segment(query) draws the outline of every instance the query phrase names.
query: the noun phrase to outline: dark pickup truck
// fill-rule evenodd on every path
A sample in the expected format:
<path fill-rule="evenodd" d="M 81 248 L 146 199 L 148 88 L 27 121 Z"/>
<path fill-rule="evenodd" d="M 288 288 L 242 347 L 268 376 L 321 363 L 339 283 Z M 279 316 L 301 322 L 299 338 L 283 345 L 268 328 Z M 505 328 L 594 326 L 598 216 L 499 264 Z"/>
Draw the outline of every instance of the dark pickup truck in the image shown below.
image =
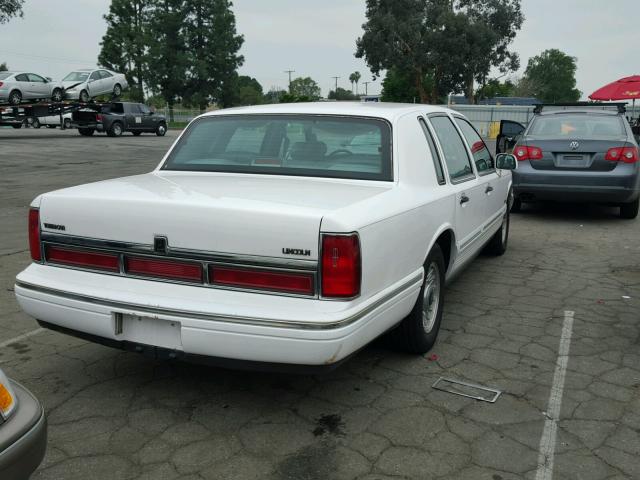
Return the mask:
<path fill-rule="evenodd" d="M 144 132 L 153 133 L 159 136 L 164 136 L 167 130 L 166 118 L 162 115 L 154 113 L 148 106 L 140 103 L 115 102 L 107 104 L 98 104 L 72 112 L 72 128 L 78 128 L 80 135 L 91 136 L 95 131 L 106 132 L 108 136 L 120 136 L 124 132 L 131 132 L 137 136 Z"/>

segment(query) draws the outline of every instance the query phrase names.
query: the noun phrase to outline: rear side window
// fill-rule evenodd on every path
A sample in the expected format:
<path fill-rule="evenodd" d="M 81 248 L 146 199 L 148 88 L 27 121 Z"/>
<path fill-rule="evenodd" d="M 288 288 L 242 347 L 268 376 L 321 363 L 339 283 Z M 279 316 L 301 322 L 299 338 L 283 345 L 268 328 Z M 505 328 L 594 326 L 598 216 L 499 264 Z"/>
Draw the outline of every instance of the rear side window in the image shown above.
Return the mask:
<path fill-rule="evenodd" d="M 113 113 L 120 113 L 120 114 L 124 113 L 123 103 L 112 103 L 110 107 L 110 112 Z"/>
<path fill-rule="evenodd" d="M 574 139 L 607 138 L 616 138 L 627 135 L 622 120 L 619 116 L 595 114 L 555 114 L 551 115 L 540 115 L 535 117 L 527 135 L 543 137 Z"/>
<path fill-rule="evenodd" d="M 100 73 L 101 78 L 103 78 L 103 79 L 112 77 L 112 74 L 109 72 L 105 70 L 101 70 Z"/>
<path fill-rule="evenodd" d="M 441 161 L 440 156 L 438 152 L 433 138 L 429 130 L 425 121 L 422 117 L 419 117 L 418 120 L 426 137 L 434 164 L 435 169 L 438 183 L 443 186 L 446 182 L 446 181 Z"/>
<path fill-rule="evenodd" d="M 251 115 L 219 115 L 201 118 L 190 125 L 172 151 L 162 169 L 308 176 L 371 180 L 392 180 L 391 141 L 391 128 L 387 122 L 373 118 L 324 115 L 277 115 L 255 114 Z"/>
<path fill-rule="evenodd" d="M 454 117 L 457 124 L 460 128 L 470 148 L 477 171 L 481 174 L 493 171 L 495 167 L 493 158 L 488 148 L 480 136 L 471 124 L 463 118 L 458 117 Z"/>
<path fill-rule="evenodd" d="M 443 152 L 451 181 L 461 180 L 467 177 L 473 177 L 473 170 L 468 156 L 466 147 L 463 141 L 453 123 L 447 116 L 436 116 L 430 117 L 430 121 L 433 126 Z"/>
<path fill-rule="evenodd" d="M 90 75 L 89 79 L 92 80 L 96 80 L 100 79 L 100 75 L 99 71 L 95 71 Z"/>
<path fill-rule="evenodd" d="M 25 82 L 29 81 L 27 75 L 25 74 L 18 74 L 20 75 L 16 75 L 15 79 L 18 81 Z"/>

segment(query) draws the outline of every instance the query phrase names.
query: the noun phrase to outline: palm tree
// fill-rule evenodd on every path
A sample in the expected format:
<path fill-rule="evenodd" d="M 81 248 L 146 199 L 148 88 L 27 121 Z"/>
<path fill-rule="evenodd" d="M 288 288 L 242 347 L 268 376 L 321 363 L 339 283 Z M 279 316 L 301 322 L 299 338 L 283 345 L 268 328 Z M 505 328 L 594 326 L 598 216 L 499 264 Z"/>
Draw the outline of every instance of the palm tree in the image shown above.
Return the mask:
<path fill-rule="evenodd" d="M 358 95 L 358 85 L 360 78 L 361 80 L 361 75 L 359 71 L 357 71 L 352 74 L 354 80 L 353 80 L 355 84 L 355 94 Z"/>
<path fill-rule="evenodd" d="M 355 72 L 349 75 L 349 80 L 352 86 L 352 94 L 354 91 L 354 84 L 356 81 L 356 77 Z"/>

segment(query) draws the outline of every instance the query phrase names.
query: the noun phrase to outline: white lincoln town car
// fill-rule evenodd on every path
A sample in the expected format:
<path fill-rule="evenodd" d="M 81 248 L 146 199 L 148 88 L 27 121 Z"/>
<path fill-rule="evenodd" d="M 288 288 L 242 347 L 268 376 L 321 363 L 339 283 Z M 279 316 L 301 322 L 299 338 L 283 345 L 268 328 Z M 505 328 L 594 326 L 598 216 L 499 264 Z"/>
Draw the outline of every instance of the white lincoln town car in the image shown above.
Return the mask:
<path fill-rule="evenodd" d="M 181 358 L 253 368 L 308 368 L 334 366 L 386 331 L 407 351 L 423 354 L 434 345 L 442 317 L 445 284 L 483 249 L 499 255 L 507 249 L 512 170 L 517 163 L 512 155 L 501 154 L 495 160 L 473 126 L 461 114 L 439 107 L 377 103 L 300 103 L 236 108 L 204 114 L 190 123 L 153 172 L 43 193 L 32 202 L 27 223 L 32 263 L 16 277 L 15 293 L 22 308 L 47 328 L 116 347 L 164 358 Z"/>

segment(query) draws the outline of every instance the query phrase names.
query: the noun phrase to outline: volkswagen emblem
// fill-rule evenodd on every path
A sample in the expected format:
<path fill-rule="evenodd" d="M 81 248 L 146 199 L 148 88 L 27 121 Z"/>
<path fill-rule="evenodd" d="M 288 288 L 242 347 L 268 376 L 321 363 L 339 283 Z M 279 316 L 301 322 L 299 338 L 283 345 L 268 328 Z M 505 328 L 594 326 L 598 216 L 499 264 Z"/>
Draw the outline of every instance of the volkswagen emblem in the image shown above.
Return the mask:
<path fill-rule="evenodd" d="M 579 142 L 575 141 L 571 141 L 573 142 L 570 142 L 569 147 L 571 150 L 575 150 L 579 148 Z"/>

